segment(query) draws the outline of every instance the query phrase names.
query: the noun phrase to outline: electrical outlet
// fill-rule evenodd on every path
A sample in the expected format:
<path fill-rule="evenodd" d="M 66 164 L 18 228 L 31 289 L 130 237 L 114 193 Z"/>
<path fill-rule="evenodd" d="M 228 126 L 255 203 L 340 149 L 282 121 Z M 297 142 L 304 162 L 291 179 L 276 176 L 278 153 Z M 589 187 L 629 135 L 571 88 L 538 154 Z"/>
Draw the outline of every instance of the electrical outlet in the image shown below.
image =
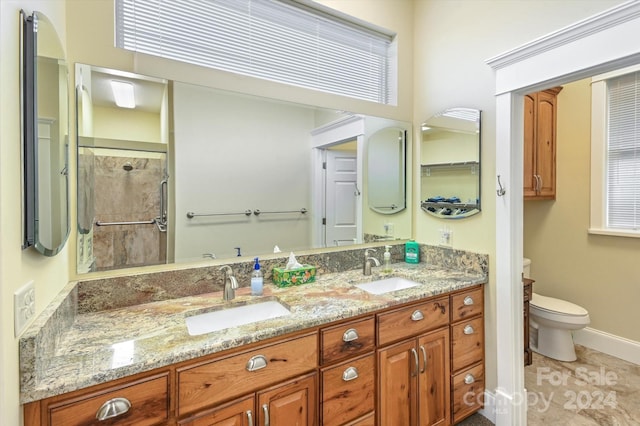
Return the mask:
<path fill-rule="evenodd" d="M 35 289 L 33 281 L 29 281 L 14 293 L 14 331 L 16 338 L 20 335 L 27 324 L 31 320 L 35 314 Z"/>
<path fill-rule="evenodd" d="M 447 246 L 452 246 L 452 235 L 453 231 L 452 230 L 445 227 L 440 229 L 440 245 Z"/>

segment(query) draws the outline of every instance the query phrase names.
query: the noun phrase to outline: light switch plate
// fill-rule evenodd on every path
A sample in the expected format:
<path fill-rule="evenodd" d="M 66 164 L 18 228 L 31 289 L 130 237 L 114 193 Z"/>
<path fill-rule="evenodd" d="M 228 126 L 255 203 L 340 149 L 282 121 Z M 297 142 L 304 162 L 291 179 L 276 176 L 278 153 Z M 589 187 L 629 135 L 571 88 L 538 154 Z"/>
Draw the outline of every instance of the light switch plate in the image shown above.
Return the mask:
<path fill-rule="evenodd" d="M 18 337 L 35 314 L 35 287 L 33 281 L 29 281 L 14 293 L 14 332 L 16 337 Z"/>

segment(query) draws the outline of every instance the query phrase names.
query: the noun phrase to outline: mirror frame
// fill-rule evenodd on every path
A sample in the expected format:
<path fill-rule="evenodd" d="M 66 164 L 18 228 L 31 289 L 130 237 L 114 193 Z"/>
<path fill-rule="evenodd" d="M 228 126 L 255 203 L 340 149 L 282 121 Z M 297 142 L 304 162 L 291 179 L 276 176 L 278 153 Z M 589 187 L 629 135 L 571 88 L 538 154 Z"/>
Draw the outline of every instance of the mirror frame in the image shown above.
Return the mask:
<path fill-rule="evenodd" d="M 68 239 L 70 228 L 68 153 L 69 148 L 68 139 L 64 143 L 61 174 L 64 178 L 64 199 L 60 205 L 64 205 L 64 222 L 60 230 L 60 238 L 50 244 L 44 243 L 40 237 L 43 223 L 39 215 L 46 214 L 53 216 L 53 211 L 46 212 L 39 208 L 39 168 L 44 158 L 39 158 L 38 109 L 38 79 L 37 75 L 38 67 L 38 31 L 45 27 L 50 26 L 53 32 L 47 36 L 54 39 L 62 51 L 62 46 L 56 33 L 46 16 L 40 12 L 35 11 L 29 16 L 24 10 L 20 10 L 20 48 L 21 52 L 20 63 L 20 72 L 21 134 L 22 143 L 21 158 L 22 225 L 23 233 L 22 250 L 32 246 L 40 253 L 46 256 L 53 256 L 60 252 Z M 67 86 L 64 91 L 67 111 L 69 106 L 68 97 L 68 71 L 65 76 L 67 80 Z M 67 112 L 66 117 L 67 123 L 67 139 L 69 136 L 69 116 Z M 64 61 L 65 57 L 60 57 L 58 61 Z M 58 122 L 61 114 L 58 112 Z"/>
<path fill-rule="evenodd" d="M 422 157 L 420 163 L 421 173 L 420 206 L 423 211 L 435 217 L 445 219 L 463 219 L 480 213 L 481 209 L 481 179 L 482 117 L 482 111 L 474 108 L 460 107 L 451 107 L 439 112 L 423 122 L 421 126 L 421 138 L 420 143 L 422 147 L 425 128 L 434 127 L 438 127 L 429 124 L 429 121 L 435 119 L 442 117 L 447 120 L 458 119 L 473 123 L 468 125 L 469 129 L 463 128 L 459 129 L 451 129 L 444 127 L 441 128 L 452 132 L 456 132 L 470 134 L 473 132 L 477 135 L 477 161 L 471 160 L 470 161 L 446 162 L 430 164 L 422 164 Z M 422 178 L 423 168 L 430 168 L 433 167 L 443 167 L 443 170 L 451 170 L 455 169 L 462 170 L 467 170 L 474 175 L 477 175 L 476 183 L 477 187 L 477 199 L 475 203 L 464 202 L 464 200 L 457 200 L 449 201 L 449 199 L 436 200 L 432 199 L 423 200 L 422 191 Z M 441 214 L 432 210 L 437 208 L 441 208 L 449 213 Z"/>

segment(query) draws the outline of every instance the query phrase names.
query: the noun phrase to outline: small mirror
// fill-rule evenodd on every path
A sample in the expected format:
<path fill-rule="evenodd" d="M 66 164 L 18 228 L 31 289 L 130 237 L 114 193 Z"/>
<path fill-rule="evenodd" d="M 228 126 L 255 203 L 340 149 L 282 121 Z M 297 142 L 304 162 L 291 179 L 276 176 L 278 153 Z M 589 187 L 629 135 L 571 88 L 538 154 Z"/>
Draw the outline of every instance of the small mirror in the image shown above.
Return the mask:
<path fill-rule="evenodd" d="M 481 205 L 480 184 L 481 111 L 468 108 L 450 108 L 435 115 L 422 124 L 421 157 L 421 208 L 426 212 L 439 218 L 456 219 L 468 217 L 478 213 Z"/>
<path fill-rule="evenodd" d="M 22 31 L 21 46 L 23 54 L 21 62 L 22 92 L 21 96 L 23 133 L 23 224 L 24 234 L 23 249 L 33 245 L 43 255 L 52 256 L 58 253 L 66 242 L 69 232 L 68 187 L 68 72 L 62 45 L 52 24 L 41 12 L 34 12 L 29 16 L 21 11 Z"/>
<path fill-rule="evenodd" d="M 368 153 L 367 174 L 368 204 L 370 209 L 381 214 L 394 214 L 406 209 L 405 184 L 406 146 L 406 130 L 394 127 L 387 127 L 376 132 L 369 138 L 367 147 Z"/>

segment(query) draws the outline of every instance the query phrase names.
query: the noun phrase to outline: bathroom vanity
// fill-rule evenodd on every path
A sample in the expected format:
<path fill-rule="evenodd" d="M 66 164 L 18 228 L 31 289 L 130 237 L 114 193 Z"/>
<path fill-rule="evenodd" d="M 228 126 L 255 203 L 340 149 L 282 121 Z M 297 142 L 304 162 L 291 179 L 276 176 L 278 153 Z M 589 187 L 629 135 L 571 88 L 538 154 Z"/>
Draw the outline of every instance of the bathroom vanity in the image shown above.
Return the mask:
<path fill-rule="evenodd" d="M 220 293 L 203 294 L 87 313 L 67 324 L 55 343 L 36 330 L 21 340 L 21 401 L 24 405 L 25 425 L 92 425 L 97 417 L 114 416 L 104 424 L 133 425 L 210 425 L 227 424 L 385 425 L 398 424 L 398 419 L 420 418 L 420 424 L 449 424 L 457 422 L 481 408 L 484 388 L 484 332 L 483 297 L 486 274 L 459 271 L 426 264 L 411 265 L 394 263 L 392 275 L 382 275 L 378 267 L 366 278 L 359 269 L 321 275 L 315 283 L 291 288 L 279 288 L 267 283 L 263 298 L 252 298 L 247 288 L 240 289 L 234 302 L 223 302 Z M 252 304 L 259 300 L 275 300 L 290 310 L 290 315 L 194 336 L 186 332 L 185 317 L 232 306 Z M 401 277 L 419 284 L 414 287 L 375 295 L 355 286 L 359 283 L 378 280 L 392 276 Z M 69 288 L 69 297 L 59 297 L 60 307 L 74 298 L 74 289 Z M 41 322 L 56 321 L 56 308 Z M 55 345 L 45 350 L 36 350 L 46 344 Z"/>

